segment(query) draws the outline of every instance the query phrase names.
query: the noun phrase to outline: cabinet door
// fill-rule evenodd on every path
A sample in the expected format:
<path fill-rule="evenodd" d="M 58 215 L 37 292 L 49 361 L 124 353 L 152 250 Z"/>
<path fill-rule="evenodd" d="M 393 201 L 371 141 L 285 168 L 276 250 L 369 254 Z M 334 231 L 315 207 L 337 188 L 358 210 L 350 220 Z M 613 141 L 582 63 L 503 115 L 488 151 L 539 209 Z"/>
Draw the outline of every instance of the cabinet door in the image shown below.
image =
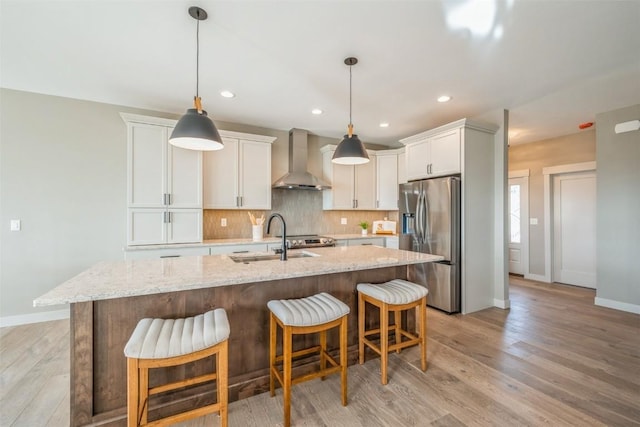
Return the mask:
<path fill-rule="evenodd" d="M 166 224 L 164 223 L 165 213 L 165 208 L 153 209 L 147 209 L 142 208 L 138 209 L 128 209 L 128 222 L 127 245 L 138 245 L 161 244 L 166 242 Z"/>
<path fill-rule="evenodd" d="M 166 173 L 167 155 L 167 128 L 162 126 L 133 123 L 128 125 L 128 206 L 133 208 L 140 207 L 160 208 L 164 206 L 164 195 L 167 190 L 167 177 Z"/>
<path fill-rule="evenodd" d="M 167 243 L 185 243 L 202 242 L 202 209 L 170 209 L 168 212 L 170 220 L 167 224 Z"/>
<path fill-rule="evenodd" d="M 431 146 L 430 151 L 431 163 L 430 176 L 440 176 L 460 173 L 460 129 L 456 129 L 434 137 L 429 140 Z"/>
<path fill-rule="evenodd" d="M 398 157 L 398 184 L 408 183 L 407 182 L 407 167 L 405 154 L 405 150 L 403 150 L 397 155 Z"/>
<path fill-rule="evenodd" d="M 125 252 L 125 260 L 153 259 L 162 258 L 171 258 L 189 256 L 204 256 L 209 255 L 209 247 L 191 247 L 189 248 L 174 248 L 152 249 L 148 249 L 144 248 L 139 250 L 131 250 Z"/>
<path fill-rule="evenodd" d="M 240 207 L 243 209 L 258 209 L 271 210 L 271 145 L 262 142 L 246 141 L 241 140 L 239 148 L 239 184 Z"/>
<path fill-rule="evenodd" d="M 177 147 L 168 144 L 168 192 L 170 195 L 170 201 L 169 206 L 172 208 L 202 208 L 202 188 L 203 183 L 202 166 L 202 151 L 189 150 Z M 167 132 L 171 132 L 170 128 Z"/>
<path fill-rule="evenodd" d="M 376 176 L 377 186 L 377 197 L 376 208 L 382 210 L 398 210 L 398 158 L 397 154 L 376 155 L 376 166 L 377 172 Z"/>
<path fill-rule="evenodd" d="M 365 164 L 352 166 L 354 169 L 354 197 L 356 201 L 356 209 L 363 210 L 372 210 L 376 208 L 376 156 L 370 153 L 369 152 L 370 161 Z"/>
<path fill-rule="evenodd" d="M 406 173 L 407 180 L 413 180 L 426 178 L 428 175 L 428 168 L 430 161 L 430 147 L 429 142 L 427 140 L 411 144 L 405 147 Z"/>
<path fill-rule="evenodd" d="M 204 177 L 203 189 L 204 195 L 204 208 L 215 209 L 234 209 L 237 207 L 238 185 L 238 140 L 231 138 L 223 138 L 224 148 L 221 150 L 204 152 L 204 169 L 203 173 Z"/>
<path fill-rule="evenodd" d="M 332 170 L 331 188 L 332 204 L 332 209 L 340 209 L 349 210 L 354 209 L 354 201 L 355 197 L 354 192 L 354 167 L 350 165 L 332 164 Z"/>

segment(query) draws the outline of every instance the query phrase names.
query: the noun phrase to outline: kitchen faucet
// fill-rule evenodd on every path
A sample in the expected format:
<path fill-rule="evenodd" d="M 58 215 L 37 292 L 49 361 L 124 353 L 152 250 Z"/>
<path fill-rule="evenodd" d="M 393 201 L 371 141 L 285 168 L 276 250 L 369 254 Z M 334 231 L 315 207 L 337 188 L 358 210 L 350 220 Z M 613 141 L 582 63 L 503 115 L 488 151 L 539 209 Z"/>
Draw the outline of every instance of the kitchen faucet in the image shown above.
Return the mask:
<path fill-rule="evenodd" d="M 271 222 L 275 217 L 279 218 L 282 224 L 282 250 L 280 258 L 281 261 L 287 261 L 287 253 L 286 230 L 286 224 L 284 218 L 279 213 L 274 213 L 269 216 L 267 223 L 267 234 L 271 233 L 270 232 L 270 228 Z"/>

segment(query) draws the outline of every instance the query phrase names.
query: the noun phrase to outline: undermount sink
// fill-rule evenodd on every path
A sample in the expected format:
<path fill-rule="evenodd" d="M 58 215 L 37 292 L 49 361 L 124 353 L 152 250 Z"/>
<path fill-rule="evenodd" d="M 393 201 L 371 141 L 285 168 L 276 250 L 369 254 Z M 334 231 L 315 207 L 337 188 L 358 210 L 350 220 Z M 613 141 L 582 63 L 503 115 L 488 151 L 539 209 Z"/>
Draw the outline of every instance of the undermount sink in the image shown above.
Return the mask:
<path fill-rule="evenodd" d="M 280 254 L 247 254 L 243 255 L 228 256 L 230 259 L 237 263 L 248 263 L 252 262 L 261 261 L 280 260 Z M 303 251 L 305 252 L 288 252 L 288 259 L 298 258 L 315 257 L 320 255 L 309 252 Z"/>

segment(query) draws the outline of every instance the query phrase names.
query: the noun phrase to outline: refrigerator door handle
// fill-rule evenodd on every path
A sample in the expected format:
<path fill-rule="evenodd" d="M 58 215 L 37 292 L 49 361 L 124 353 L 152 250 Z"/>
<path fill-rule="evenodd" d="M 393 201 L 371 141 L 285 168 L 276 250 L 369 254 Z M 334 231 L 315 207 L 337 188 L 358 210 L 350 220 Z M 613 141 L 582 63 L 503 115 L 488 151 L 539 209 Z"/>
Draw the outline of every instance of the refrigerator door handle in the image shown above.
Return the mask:
<path fill-rule="evenodd" d="M 414 231 L 416 236 L 416 240 L 419 245 L 423 244 L 421 240 L 422 236 L 421 228 L 421 222 L 420 217 L 421 213 L 420 209 L 421 203 L 421 192 L 419 192 L 418 195 L 415 210 L 415 218 Z"/>

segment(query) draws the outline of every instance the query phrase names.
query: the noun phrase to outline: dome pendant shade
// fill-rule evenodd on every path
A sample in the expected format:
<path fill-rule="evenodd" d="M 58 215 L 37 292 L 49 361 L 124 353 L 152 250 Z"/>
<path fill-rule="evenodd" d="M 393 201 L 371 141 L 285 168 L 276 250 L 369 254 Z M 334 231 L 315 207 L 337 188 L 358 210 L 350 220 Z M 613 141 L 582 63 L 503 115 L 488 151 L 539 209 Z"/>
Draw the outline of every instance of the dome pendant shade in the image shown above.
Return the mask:
<path fill-rule="evenodd" d="M 178 121 L 169 139 L 170 144 L 177 147 L 194 150 L 209 151 L 218 150 L 224 148 L 221 137 L 212 120 L 207 116 L 207 112 L 203 110 L 201 115 L 196 108 L 186 110 L 186 114 Z"/>
<path fill-rule="evenodd" d="M 368 163 L 370 160 L 367 152 L 363 144 L 359 139 L 356 134 L 353 134 L 352 113 L 352 98 L 351 94 L 352 90 L 351 77 L 351 69 L 353 65 L 357 64 L 358 60 L 354 57 L 349 57 L 344 60 L 344 62 L 349 68 L 350 81 L 349 86 L 349 118 L 348 133 L 339 144 L 336 149 L 332 158 L 332 163 L 347 165 L 356 165 Z"/>
<path fill-rule="evenodd" d="M 365 164 L 370 160 L 366 150 L 356 134 L 350 135 L 344 135 L 344 137 L 337 147 L 332 158 L 332 162 L 337 164 L 350 165 Z"/>
<path fill-rule="evenodd" d="M 202 9 L 193 5 L 188 11 L 190 16 L 196 20 L 196 94 L 194 97 L 194 108 L 187 110 L 186 114 L 180 118 L 170 136 L 169 143 L 174 146 L 190 150 L 209 151 L 218 150 L 224 148 L 221 137 L 212 120 L 207 116 L 207 112 L 202 109 L 201 99 L 199 95 L 199 22 L 207 19 L 208 14 Z"/>

